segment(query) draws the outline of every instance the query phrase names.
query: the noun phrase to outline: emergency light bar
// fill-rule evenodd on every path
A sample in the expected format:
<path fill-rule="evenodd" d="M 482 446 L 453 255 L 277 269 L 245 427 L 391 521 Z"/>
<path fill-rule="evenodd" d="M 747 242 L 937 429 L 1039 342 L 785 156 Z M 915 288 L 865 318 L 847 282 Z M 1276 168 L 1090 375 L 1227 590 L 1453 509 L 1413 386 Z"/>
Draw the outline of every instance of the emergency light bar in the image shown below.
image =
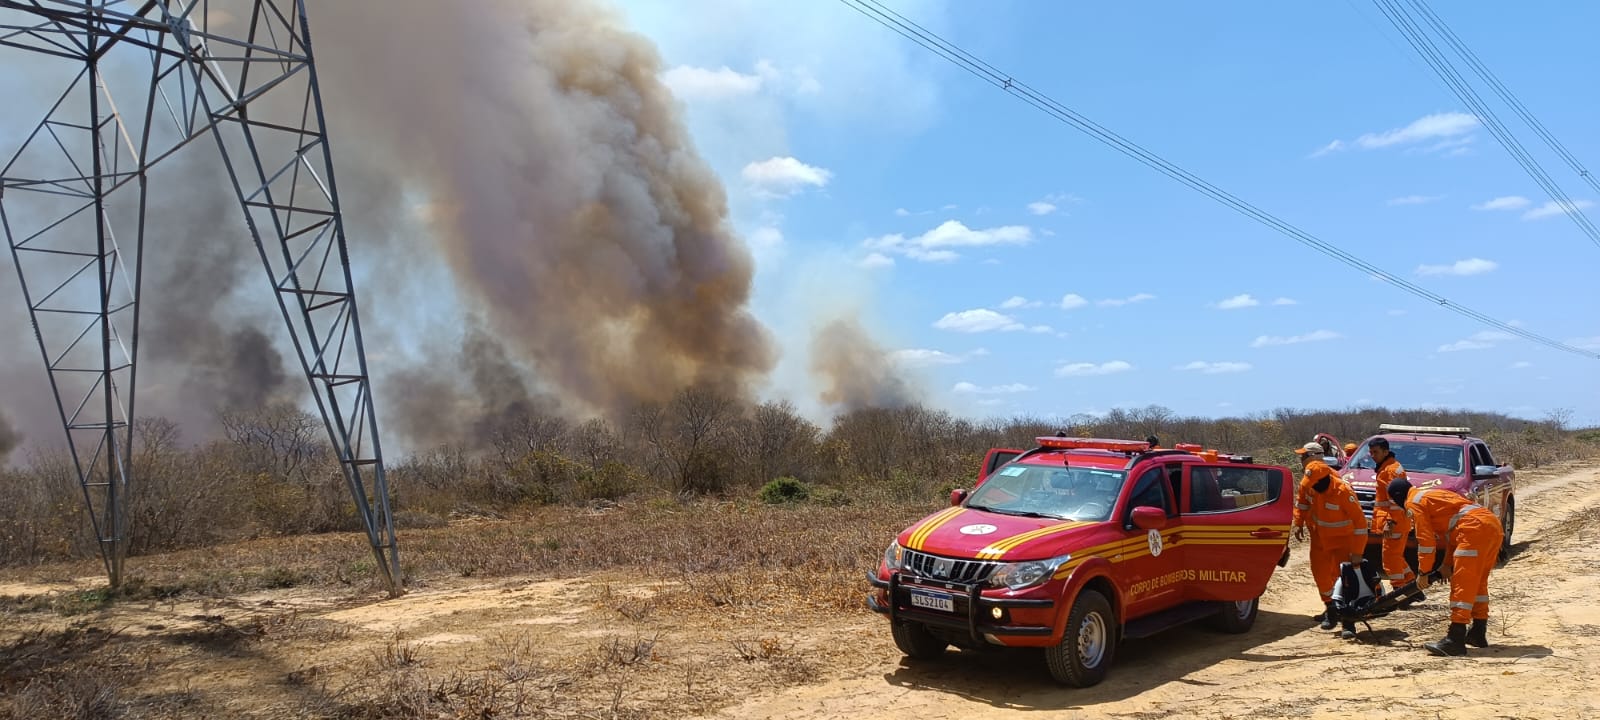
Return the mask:
<path fill-rule="evenodd" d="M 1407 433 L 1412 434 L 1427 434 L 1448 435 L 1464 437 L 1471 433 L 1471 429 L 1466 427 L 1434 426 L 1416 426 L 1389 424 L 1379 424 L 1379 432 Z"/>
<path fill-rule="evenodd" d="M 1116 452 L 1142 452 L 1150 450 L 1149 442 L 1139 441 L 1089 438 L 1069 438 L 1050 436 L 1036 437 L 1037 444 L 1041 447 L 1056 449 L 1095 449 Z"/>

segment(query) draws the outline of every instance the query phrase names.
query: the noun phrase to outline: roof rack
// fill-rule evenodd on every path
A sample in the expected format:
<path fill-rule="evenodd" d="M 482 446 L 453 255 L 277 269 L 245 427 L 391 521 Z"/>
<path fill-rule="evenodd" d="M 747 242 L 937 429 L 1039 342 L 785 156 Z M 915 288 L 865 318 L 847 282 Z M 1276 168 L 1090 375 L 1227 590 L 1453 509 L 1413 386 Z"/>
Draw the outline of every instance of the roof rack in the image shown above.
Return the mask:
<path fill-rule="evenodd" d="M 1415 434 L 1446 435 L 1465 438 L 1471 433 L 1471 429 L 1467 427 L 1437 426 L 1419 426 L 1392 424 L 1380 424 L 1378 428 L 1379 432 Z"/>

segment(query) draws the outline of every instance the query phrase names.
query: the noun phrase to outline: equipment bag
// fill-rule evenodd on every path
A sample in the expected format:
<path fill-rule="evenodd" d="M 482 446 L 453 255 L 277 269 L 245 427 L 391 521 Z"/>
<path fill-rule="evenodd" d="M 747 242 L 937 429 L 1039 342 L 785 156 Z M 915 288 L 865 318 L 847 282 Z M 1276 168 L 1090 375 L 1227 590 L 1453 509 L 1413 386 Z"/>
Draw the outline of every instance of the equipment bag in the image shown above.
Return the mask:
<path fill-rule="evenodd" d="M 1379 579 L 1375 570 L 1370 570 L 1364 558 L 1358 567 L 1348 562 L 1342 563 L 1340 567 L 1340 576 L 1333 590 L 1333 602 L 1335 613 L 1343 619 L 1352 621 L 1363 618 L 1368 608 L 1378 599 L 1373 589 L 1379 586 Z"/>

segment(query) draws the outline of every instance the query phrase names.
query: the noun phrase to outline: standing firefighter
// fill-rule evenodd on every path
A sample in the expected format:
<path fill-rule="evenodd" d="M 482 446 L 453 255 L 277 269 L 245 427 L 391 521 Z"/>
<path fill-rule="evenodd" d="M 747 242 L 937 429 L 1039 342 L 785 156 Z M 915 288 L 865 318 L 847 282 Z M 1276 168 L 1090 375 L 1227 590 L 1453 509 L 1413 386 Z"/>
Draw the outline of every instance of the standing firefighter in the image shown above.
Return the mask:
<path fill-rule="evenodd" d="M 1387 439 L 1378 436 L 1368 443 L 1369 452 L 1376 464 L 1376 476 L 1375 499 L 1371 530 L 1382 538 L 1382 563 L 1385 577 L 1393 589 L 1401 587 L 1415 580 L 1415 575 L 1405 556 L 1406 539 L 1412 530 L 1412 523 L 1402 503 L 1392 500 L 1388 488 L 1394 481 L 1407 479 L 1404 468 L 1391 452 Z M 1403 607 L 1426 599 L 1421 593 L 1402 603 Z"/>
<path fill-rule="evenodd" d="M 1312 442 L 1295 451 L 1301 455 L 1305 472 L 1298 489 L 1294 516 L 1294 532 L 1297 540 L 1304 540 L 1307 525 L 1311 527 L 1310 556 L 1311 571 L 1324 605 L 1324 612 L 1316 617 L 1324 630 L 1332 630 L 1336 624 L 1333 600 L 1333 589 L 1340 576 L 1340 565 L 1347 561 L 1359 569 L 1368 534 L 1366 519 L 1351 487 L 1336 475 L 1323 459 L 1324 448 L 1318 443 Z M 1355 637 L 1354 622 L 1344 622 L 1341 635 L 1348 640 Z"/>
<path fill-rule="evenodd" d="M 1488 647 L 1486 628 L 1489 609 L 1488 576 L 1498 557 L 1504 538 L 1502 525 L 1493 513 L 1457 494 L 1441 488 L 1414 490 L 1409 481 L 1400 478 L 1387 487 L 1388 495 L 1402 506 L 1411 517 L 1418 541 L 1418 588 L 1429 587 L 1427 575 L 1435 569 L 1441 551 L 1450 550 L 1450 556 L 1437 565 L 1450 579 L 1451 624 L 1445 639 L 1423 645 L 1430 653 L 1442 656 L 1466 656 L 1466 645 Z"/>

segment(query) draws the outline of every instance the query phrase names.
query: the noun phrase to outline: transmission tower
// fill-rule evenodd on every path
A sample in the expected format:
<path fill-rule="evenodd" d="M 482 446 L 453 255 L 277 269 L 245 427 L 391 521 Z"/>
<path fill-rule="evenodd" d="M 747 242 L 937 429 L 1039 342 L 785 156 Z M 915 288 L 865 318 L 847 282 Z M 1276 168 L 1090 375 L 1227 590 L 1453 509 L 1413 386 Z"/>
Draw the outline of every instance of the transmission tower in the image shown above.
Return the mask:
<path fill-rule="evenodd" d="M 9 72 L 25 72 L 48 61 L 70 70 L 72 77 L 0 172 L 0 224 L 9 243 L 96 538 L 112 587 L 122 584 L 128 543 L 127 509 L 130 493 L 137 493 L 132 457 L 142 269 L 151 197 L 181 198 L 186 188 L 151 183 L 148 172 L 192 141 L 210 139 L 219 151 L 365 529 L 382 578 L 394 595 L 402 584 L 389 497 L 304 0 L 0 0 L 0 45 L 25 51 L 38 63 L 9 63 Z M 151 238 L 153 252 L 173 251 L 160 237 Z"/>

